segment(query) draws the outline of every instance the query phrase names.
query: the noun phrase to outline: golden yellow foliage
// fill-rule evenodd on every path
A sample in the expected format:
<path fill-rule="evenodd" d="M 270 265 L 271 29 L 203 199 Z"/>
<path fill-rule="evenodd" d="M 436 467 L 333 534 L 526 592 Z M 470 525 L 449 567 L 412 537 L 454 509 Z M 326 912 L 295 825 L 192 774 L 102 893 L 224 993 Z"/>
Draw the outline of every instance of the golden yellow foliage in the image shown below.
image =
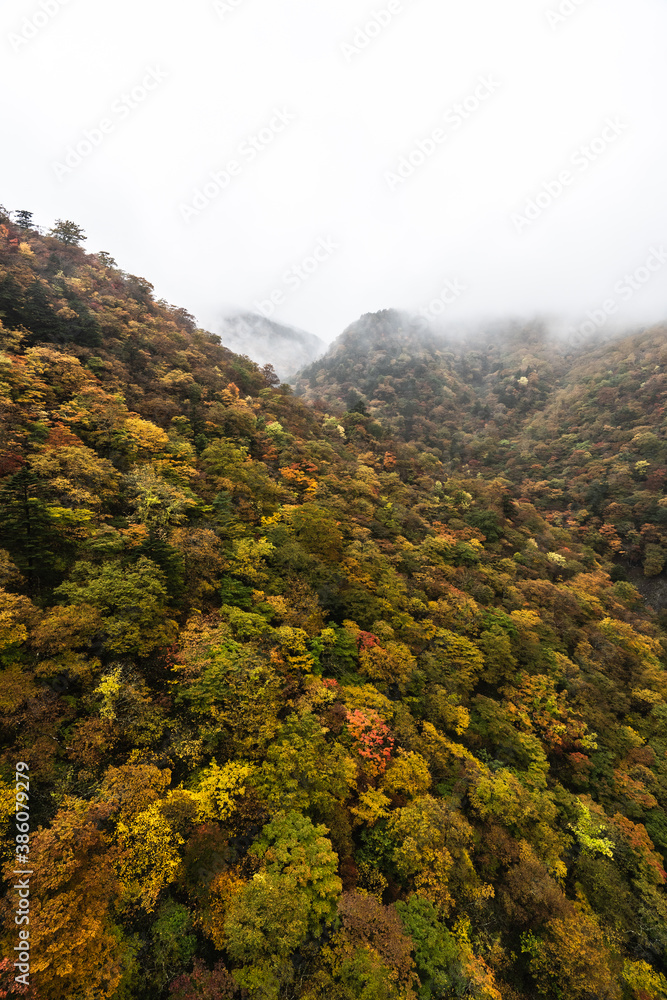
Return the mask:
<path fill-rule="evenodd" d="M 116 832 L 119 851 L 116 864 L 116 869 L 120 884 L 120 903 L 138 904 L 148 913 L 153 911 L 161 891 L 174 881 L 181 860 L 178 848 L 185 842 L 179 834 L 175 834 L 160 810 L 160 802 L 155 802 L 127 823 L 119 821 Z"/>
<path fill-rule="evenodd" d="M 25 642 L 28 636 L 28 629 L 37 616 L 37 610 L 33 604 L 27 597 L 16 595 L 0 589 L 0 650 L 4 649 L 13 645 Z"/>
<path fill-rule="evenodd" d="M 229 819 L 237 807 L 238 801 L 246 792 L 246 783 L 255 771 L 253 765 L 238 761 L 229 762 L 221 767 L 215 761 L 203 771 L 200 777 L 198 790 L 194 794 L 197 810 L 197 815 L 200 822 L 211 820 L 223 822 Z"/>

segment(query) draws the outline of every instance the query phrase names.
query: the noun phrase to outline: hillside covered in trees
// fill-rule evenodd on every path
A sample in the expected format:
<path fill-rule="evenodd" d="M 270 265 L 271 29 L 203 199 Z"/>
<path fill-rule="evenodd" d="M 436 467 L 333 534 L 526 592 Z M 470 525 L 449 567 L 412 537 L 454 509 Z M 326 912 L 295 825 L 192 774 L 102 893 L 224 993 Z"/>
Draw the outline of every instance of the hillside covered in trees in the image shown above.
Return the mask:
<path fill-rule="evenodd" d="M 599 554 L 616 559 L 618 579 L 624 568 L 637 567 L 647 579 L 661 574 L 667 559 L 667 503 L 663 496 L 667 475 L 667 439 L 665 435 L 665 407 L 667 403 L 667 326 L 662 325 L 604 341 L 573 344 L 571 338 L 558 340 L 542 326 L 513 324 L 446 337 L 395 311 L 364 316 L 340 337 L 327 356 L 299 374 L 296 387 L 305 398 L 341 412 L 349 408 L 360 412 L 358 437 L 377 419 L 396 439 L 432 453 L 447 471 L 491 478 L 503 474 L 513 485 L 514 491 L 534 503 L 552 525 L 565 526 Z"/>
<path fill-rule="evenodd" d="M 198 327 L 187 311 L 156 300 L 148 280 L 123 272 L 108 254 L 87 254 L 73 222 L 42 235 L 27 216 L 0 217 L 1 420 L 0 455 L 0 812 L 5 883 L 3 957 L 15 948 L 15 763 L 27 762 L 30 776 L 31 986 L 16 988 L 11 958 L 0 964 L 0 992 L 48 1000 L 440 1000 L 658 1000 L 667 996 L 667 637 L 664 619 L 625 576 L 659 580 L 665 551 L 665 331 L 646 331 L 610 345 L 558 352 L 535 329 L 458 351 L 403 329 L 395 313 L 363 318 L 366 337 L 348 335 L 299 379 L 295 390 Z"/>

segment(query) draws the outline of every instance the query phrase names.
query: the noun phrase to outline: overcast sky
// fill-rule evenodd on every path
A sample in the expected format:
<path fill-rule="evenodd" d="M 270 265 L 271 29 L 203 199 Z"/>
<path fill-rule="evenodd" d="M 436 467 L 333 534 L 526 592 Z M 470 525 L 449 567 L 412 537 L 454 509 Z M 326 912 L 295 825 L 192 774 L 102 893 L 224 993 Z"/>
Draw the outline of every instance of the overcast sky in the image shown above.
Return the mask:
<path fill-rule="evenodd" d="M 47 228 L 58 218 L 75 220 L 86 230 L 88 251 L 108 250 L 123 269 L 153 281 L 157 296 L 193 311 L 201 325 L 215 330 L 224 311 L 256 310 L 331 340 L 362 313 L 390 307 L 425 311 L 442 319 L 542 313 L 568 315 L 573 322 L 649 321 L 665 317 L 667 251 L 667 59 L 667 2 L 661 0 L 214 0 L 5 0 L 0 11 L 4 151 L 0 200 L 8 209 L 27 208 Z"/>

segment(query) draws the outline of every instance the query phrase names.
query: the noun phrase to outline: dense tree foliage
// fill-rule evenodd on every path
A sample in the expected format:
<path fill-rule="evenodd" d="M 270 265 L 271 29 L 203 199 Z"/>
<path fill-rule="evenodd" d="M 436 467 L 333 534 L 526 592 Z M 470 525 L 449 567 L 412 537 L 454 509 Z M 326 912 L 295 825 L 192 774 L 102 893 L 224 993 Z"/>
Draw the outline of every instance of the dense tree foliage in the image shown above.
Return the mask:
<path fill-rule="evenodd" d="M 665 349 L 656 330 L 568 357 L 526 332 L 457 352 L 401 331 L 393 314 L 364 319 L 365 340 L 346 337 L 300 381 L 307 403 L 271 372 L 227 350 L 186 312 L 155 299 L 149 282 L 119 270 L 112 258 L 9 220 L 0 225 L 0 421 L 0 695 L 2 823 L 8 829 L 15 760 L 29 762 L 31 775 L 34 994 L 40 1000 L 198 1000 L 271 998 L 401 1000 L 473 997 L 482 1000 L 655 1000 L 667 996 L 667 639 L 658 616 L 618 569 L 638 563 L 656 580 L 662 571 Z M 6 955 L 13 953 L 13 857 L 4 843 Z M 11 989 L 8 966 L 1 964 L 0 993 Z"/>
<path fill-rule="evenodd" d="M 390 311 L 363 317 L 338 340 L 330 353 L 298 375 L 298 391 L 341 416 L 343 426 L 355 441 L 388 437 L 434 456 L 445 475 L 459 474 L 508 479 L 508 493 L 503 513 L 511 514 L 512 497 L 523 497 L 535 505 L 551 526 L 564 527 L 580 542 L 615 562 L 615 580 L 631 578 L 648 595 L 655 589 L 642 579 L 660 575 L 667 561 L 667 504 L 663 498 L 667 475 L 667 442 L 664 432 L 664 414 L 667 401 L 667 339 L 664 325 L 610 341 L 574 345 L 569 338 L 559 340 L 537 324 L 437 336 L 406 316 Z M 473 521 L 494 542 L 494 525 L 474 514 Z"/>

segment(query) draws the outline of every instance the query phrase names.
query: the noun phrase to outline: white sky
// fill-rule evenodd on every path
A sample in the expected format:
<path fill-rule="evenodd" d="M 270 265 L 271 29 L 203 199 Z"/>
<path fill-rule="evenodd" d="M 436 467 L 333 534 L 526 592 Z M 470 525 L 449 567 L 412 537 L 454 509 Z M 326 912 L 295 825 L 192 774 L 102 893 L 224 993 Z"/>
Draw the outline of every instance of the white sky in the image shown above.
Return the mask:
<path fill-rule="evenodd" d="M 29 208 L 38 224 L 49 227 L 56 218 L 73 219 L 86 230 L 88 251 L 107 249 L 124 269 L 153 281 L 157 295 L 194 313 L 201 324 L 215 330 L 223 311 L 255 309 L 275 291 L 283 295 L 271 317 L 331 340 L 361 314 L 383 308 L 425 309 L 450 280 L 466 287 L 453 304 L 434 306 L 447 318 L 566 312 L 578 323 L 607 300 L 619 308 L 614 318 L 647 321 L 664 318 L 667 260 L 640 274 L 631 293 L 618 284 L 667 241 L 667 59 L 667 3 L 663 0 L 395 0 L 217 0 L 121 0 L 5 0 L 0 12 L 0 75 L 4 108 L 1 201 L 8 209 Z M 227 186 L 186 222 L 183 210 L 214 172 L 236 159 L 239 168 Z M 444 140 L 407 180 L 389 183 L 386 176 L 439 126 Z M 106 118 L 108 132 L 78 165 L 57 177 L 55 165 Z M 276 109 L 294 118 L 251 161 L 243 140 L 277 123 Z M 122 102 L 152 67 L 167 76 L 131 110 Z M 364 40 L 357 30 L 391 7 L 389 23 L 360 50 L 341 49 Z M 321 239 L 339 247 L 321 251 L 313 274 L 285 273 L 310 255 Z M 585 170 L 576 151 L 602 135 L 608 118 L 620 124 L 595 146 Z M 516 218 L 541 191 L 543 207 L 519 232 Z M 542 188 L 568 169 L 571 181 L 553 200 Z M 447 111 L 466 100 L 478 106 L 463 123 Z M 495 92 L 481 102 L 471 99 L 483 77 Z M 573 11 L 550 25 L 548 11 Z"/>

